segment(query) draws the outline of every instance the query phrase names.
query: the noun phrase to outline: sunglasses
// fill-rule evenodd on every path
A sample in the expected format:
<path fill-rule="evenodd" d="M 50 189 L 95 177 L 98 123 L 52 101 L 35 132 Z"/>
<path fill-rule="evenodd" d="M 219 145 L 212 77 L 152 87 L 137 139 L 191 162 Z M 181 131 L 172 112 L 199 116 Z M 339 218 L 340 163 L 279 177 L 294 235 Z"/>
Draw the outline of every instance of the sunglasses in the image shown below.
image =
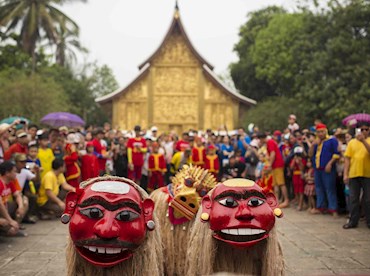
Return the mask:
<path fill-rule="evenodd" d="M 368 128 L 361 128 L 361 131 L 368 131 L 370 129 Z"/>

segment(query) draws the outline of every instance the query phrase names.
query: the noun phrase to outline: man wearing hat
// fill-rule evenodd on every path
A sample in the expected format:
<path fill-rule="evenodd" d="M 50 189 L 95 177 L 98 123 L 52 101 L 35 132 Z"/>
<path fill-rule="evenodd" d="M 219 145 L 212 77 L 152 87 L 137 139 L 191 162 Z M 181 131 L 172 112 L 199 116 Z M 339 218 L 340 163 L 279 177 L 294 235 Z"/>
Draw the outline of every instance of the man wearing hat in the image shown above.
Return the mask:
<path fill-rule="evenodd" d="M 128 178 L 135 181 L 139 185 L 142 175 L 142 169 L 144 162 L 144 155 L 147 151 L 147 147 L 146 142 L 144 138 L 140 136 L 141 128 L 138 124 L 134 128 L 135 133 L 135 137 L 129 139 L 127 143 L 128 165 Z"/>
<path fill-rule="evenodd" d="M 37 217 L 35 216 L 36 212 L 37 202 L 37 196 L 34 194 L 28 192 L 30 184 L 30 181 L 38 181 L 40 178 L 39 171 L 39 167 L 35 166 L 31 169 L 26 169 L 27 156 L 22 153 L 17 153 L 14 155 L 14 159 L 17 171 L 16 177 L 20 187 L 24 194 L 23 197 L 24 201 L 29 207 L 28 211 L 26 215 L 23 220 L 23 222 L 31 223 L 35 223 L 37 221 Z"/>
<path fill-rule="evenodd" d="M 157 141 L 158 137 L 158 128 L 156 126 L 152 126 L 151 129 L 151 137 L 152 141 Z"/>
<path fill-rule="evenodd" d="M 337 208 L 336 177 L 336 169 L 334 165 L 339 158 L 338 143 L 337 139 L 328 136 L 328 131 L 326 125 L 322 123 L 316 124 L 316 140 L 311 145 L 309 152 L 309 157 L 312 158 L 312 162 L 314 169 L 315 186 L 317 199 L 316 206 L 317 204 L 318 213 L 327 212 L 331 213 L 335 218 L 337 215 Z"/>
<path fill-rule="evenodd" d="M 17 142 L 10 146 L 8 150 L 4 152 L 4 160 L 10 160 L 16 152 L 17 153 L 22 153 L 27 154 L 28 152 L 28 143 L 29 141 L 27 133 L 26 133 L 23 129 L 16 132 Z"/>

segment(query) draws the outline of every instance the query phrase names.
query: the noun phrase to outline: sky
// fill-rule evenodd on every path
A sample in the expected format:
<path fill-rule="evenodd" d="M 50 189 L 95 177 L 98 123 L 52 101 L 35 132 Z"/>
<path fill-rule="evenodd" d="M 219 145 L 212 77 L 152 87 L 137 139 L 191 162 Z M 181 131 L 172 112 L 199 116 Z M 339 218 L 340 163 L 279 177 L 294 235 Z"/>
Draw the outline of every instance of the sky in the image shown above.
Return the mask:
<path fill-rule="evenodd" d="M 83 45 L 90 51 L 85 59 L 90 62 L 97 61 L 99 65 L 107 64 L 111 69 L 121 88 L 131 82 L 138 73 L 138 65 L 147 59 L 157 49 L 164 38 L 170 26 L 174 12 L 175 0 L 89 0 L 85 3 L 69 1 L 60 8 L 80 26 L 80 39 Z M 237 56 L 232 49 L 239 39 L 238 34 L 240 26 L 246 22 L 248 13 L 272 5 L 279 5 L 291 10 L 295 9 L 296 0 L 178 0 L 181 18 L 186 31 L 195 49 L 211 64 L 215 67 L 214 71 L 218 74 L 225 74 L 230 63 L 237 61 Z"/>

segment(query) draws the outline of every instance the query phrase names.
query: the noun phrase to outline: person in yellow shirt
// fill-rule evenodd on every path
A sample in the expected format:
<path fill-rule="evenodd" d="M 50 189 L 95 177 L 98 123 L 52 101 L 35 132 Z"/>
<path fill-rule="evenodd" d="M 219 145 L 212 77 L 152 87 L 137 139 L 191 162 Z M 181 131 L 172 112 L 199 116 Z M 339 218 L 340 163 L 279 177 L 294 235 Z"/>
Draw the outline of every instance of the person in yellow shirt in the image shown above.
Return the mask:
<path fill-rule="evenodd" d="M 359 130 L 356 134 L 356 138 L 352 139 L 349 143 L 344 154 L 345 158 L 343 177 L 345 184 L 349 186 L 350 196 L 350 217 L 348 223 L 342 226 L 345 229 L 355 228 L 358 224 L 360 216 L 360 198 L 361 190 L 363 190 L 363 195 L 367 225 L 370 229 L 370 139 L 369 135 L 370 129 L 369 124 L 365 123 L 361 123 L 359 126 Z"/>
<path fill-rule="evenodd" d="M 65 170 L 65 162 L 61 159 L 55 159 L 52 163 L 52 170 L 46 173 L 43 179 L 42 179 L 37 201 L 39 207 L 40 217 L 42 219 L 50 219 L 50 213 L 52 213 L 59 217 L 63 212 L 65 208 L 64 198 L 66 194 L 64 191 L 71 191 L 75 192 L 75 188 L 68 184 L 63 174 Z M 60 185 L 64 189 L 60 191 Z"/>
<path fill-rule="evenodd" d="M 187 165 L 192 164 L 191 157 L 191 150 L 192 149 L 188 148 L 183 151 L 179 151 L 174 154 L 171 160 L 171 162 L 170 167 L 171 165 L 170 171 L 172 175 L 175 175 L 185 164 Z"/>
<path fill-rule="evenodd" d="M 44 179 L 43 178 L 47 172 L 49 172 L 52 168 L 52 163 L 55 158 L 54 155 L 53 151 L 48 147 L 49 141 L 48 137 L 48 133 L 44 132 L 46 133 L 44 133 L 38 137 L 39 143 L 38 155 L 37 156 L 40 161 L 42 170 L 41 171 L 40 175 L 40 179 Z"/>

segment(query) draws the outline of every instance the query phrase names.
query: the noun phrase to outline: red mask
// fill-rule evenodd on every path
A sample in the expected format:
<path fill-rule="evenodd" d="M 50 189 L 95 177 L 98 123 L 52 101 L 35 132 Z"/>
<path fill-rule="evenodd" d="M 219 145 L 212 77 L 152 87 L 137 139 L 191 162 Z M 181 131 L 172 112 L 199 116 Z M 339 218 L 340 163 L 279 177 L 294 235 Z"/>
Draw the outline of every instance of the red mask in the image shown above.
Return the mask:
<path fill-rule="evenodd" d="M 214 231 L 213 236 L 215 238 L 236 247 L 249 247 L 267 238 L 275 223 L 275 217 L 273 212 L 273 208 L 277 207 L 277 201 L 273 193 L 265 193 L 257 184 L 250 180 L 244 179 L 232 179 L 216 186 L 213 191 L 211 197 L 208 195 L 203 198 L 202 203 L 202 208 L 210 225 L 210 229 Z"/>
<path fill-rule="evenodd" d="M 69 228 L 71 237 L 77 251 L 83 258 L 94 265 L 102 267 L 110 267 L 128 259 L 134 254 L 134 250 L 140 246 L 144 240 L 146 235 L 146 226 L 148 222 L 152 220 L 152 215 L 154 207 L 154 202 L 149 199 L 142 200 L 140 193 L 130 184 L 122 181 L 113 180 L 103 180 L 91 184 L 80 191 L 80 197 L 75 193 L 69 193 L 67 199 L 66 212 L 72 214 Z M 71 213 L 71 208 L 74 209 Z"/>

